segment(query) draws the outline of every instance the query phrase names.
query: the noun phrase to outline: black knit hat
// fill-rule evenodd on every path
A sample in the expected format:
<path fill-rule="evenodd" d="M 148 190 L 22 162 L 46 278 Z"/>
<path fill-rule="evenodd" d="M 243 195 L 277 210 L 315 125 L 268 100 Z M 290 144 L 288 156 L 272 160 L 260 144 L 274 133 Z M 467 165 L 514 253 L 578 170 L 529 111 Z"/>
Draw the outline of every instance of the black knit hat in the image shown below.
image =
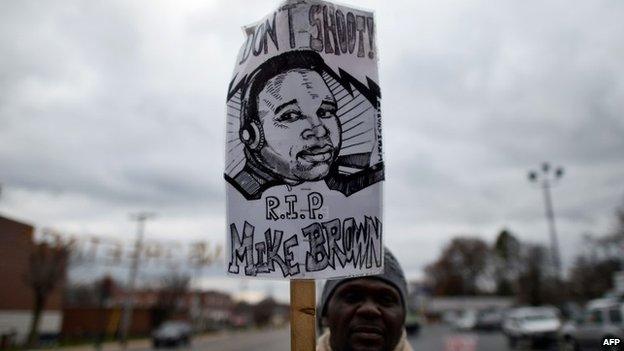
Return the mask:
<path fill-rule="evenodd" d="M 397 290 L 401 298 L 401 301 L 404 308 L 406 307 L 407 285 L 403 271 L 395 256 L 386 248 L 384 248 L 384 272 L 380 274 L 361 277 L 346 278 L 333 280 L 327 280 L 324 286 L 318 310 L 318 324 L 321 328 L 321 320 L 326 314 L 327 306 L 337 287 L 344 283 L 354 279 L 375 279 L 383 281 L 389 284 Z"/>

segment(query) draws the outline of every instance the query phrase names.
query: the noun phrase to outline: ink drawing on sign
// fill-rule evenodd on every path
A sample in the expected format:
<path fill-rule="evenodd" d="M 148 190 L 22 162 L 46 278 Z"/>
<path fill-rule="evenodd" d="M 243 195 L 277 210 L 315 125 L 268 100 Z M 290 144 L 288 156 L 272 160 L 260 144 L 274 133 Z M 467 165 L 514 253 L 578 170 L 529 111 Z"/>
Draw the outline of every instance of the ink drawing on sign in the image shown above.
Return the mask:
<path fill-rule="evenodd" d="M 262 20 L 244 28 L 245 40 L 237 58 L 227 97 L 225 176 L 227 208 L 226 268 L 229 274 L 250 277 L 278 279 L 328 278 L 380 273 L 383 268 L 382 183 L 384 176 L 382 150 L 380 100 L 373 14 L 369 12 L 318 1 L 287 1 Z"/>

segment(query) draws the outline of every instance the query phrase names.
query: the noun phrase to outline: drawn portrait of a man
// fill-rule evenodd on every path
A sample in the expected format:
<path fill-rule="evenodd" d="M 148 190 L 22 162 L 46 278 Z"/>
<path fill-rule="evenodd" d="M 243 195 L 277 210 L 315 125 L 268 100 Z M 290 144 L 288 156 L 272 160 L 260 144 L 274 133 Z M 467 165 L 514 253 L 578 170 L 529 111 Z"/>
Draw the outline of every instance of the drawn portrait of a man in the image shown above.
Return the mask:
<path fill-rule="evenodd" d="M 256 96 L 250 96 L 256 103 L 258 120 L 264 133 L 264 145 L 255 156 L 263 165 L 276 174 L 281 175 L 286 183 L 299 183 L 303 181 L 312 181 L 321 179 L 327 175 L 339 149 L 340 139 L 340 125 L 336 114 L 337 104 L 333 95 L 319 73 L 314 70 L 315 66 L 300 68 L 294 67 L 267 80 Z M 242 139 L 246 137 L 244 129 Z"/>
<path fill-rule="evenodd" d="M 338 172 L 336 161 L 338 160 L 342 141 L 342 126 L 338 114 L 338 101 L 323 76 L 329 70 L 318 53 L 312 51 L 302 50 L 287 52 L 269 59 L 263 63 L 246 78 L 241 88 L 239 140 L 244 144 L 245 166 L 237 173 L 225 178 L 248 199 L 258 199 L 264 190 L 276 185 L 296 185 L 309 181 L 327 180 L 336 177 Z"/>

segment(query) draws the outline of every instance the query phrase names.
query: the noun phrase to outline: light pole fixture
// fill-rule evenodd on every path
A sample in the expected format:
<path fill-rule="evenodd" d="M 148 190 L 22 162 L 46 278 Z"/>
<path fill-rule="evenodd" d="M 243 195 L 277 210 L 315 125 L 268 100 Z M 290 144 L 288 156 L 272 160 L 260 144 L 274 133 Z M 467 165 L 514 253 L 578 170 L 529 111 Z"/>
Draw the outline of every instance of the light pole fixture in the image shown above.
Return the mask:
<path fill-rule="evenodd" d="M 543 191 L 545 209 L 545 213 L 548 224 L 551 243 L 551 258 L 556 271 L 557 277 L 561 279 L 561 262 L 556 228 L 550 188 L 556 185 L 564 175 L 564 168 L 560 166 L 554 168 L 547 162 L 543 162 L 539 170 L 532 170 L 528 172 L 528 177 L 529 181 L 538 185 Z"/>

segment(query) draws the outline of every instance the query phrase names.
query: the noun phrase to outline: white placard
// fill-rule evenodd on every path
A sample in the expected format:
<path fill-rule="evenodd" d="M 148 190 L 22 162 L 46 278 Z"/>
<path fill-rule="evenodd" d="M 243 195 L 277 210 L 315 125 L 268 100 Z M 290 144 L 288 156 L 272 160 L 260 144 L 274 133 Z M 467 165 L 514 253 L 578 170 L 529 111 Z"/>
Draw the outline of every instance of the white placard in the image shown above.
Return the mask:
<path fill-rule="evenodd" d="M 246 37 L 236 61 L 233 77 L 228 89 L 226 122 L 225 169 L 227 210 L 226 249 L 226 269 L 229 274 L 248 277 L 279 279 L 306 279 L 375 274 L 383 270 L 382 182 L 384 178 L 382 151 L 380 101 L 374 16 L 369 12 L 319 1 L 286 1 L 277 9 L 255 24 L 243 28 Z"/>

